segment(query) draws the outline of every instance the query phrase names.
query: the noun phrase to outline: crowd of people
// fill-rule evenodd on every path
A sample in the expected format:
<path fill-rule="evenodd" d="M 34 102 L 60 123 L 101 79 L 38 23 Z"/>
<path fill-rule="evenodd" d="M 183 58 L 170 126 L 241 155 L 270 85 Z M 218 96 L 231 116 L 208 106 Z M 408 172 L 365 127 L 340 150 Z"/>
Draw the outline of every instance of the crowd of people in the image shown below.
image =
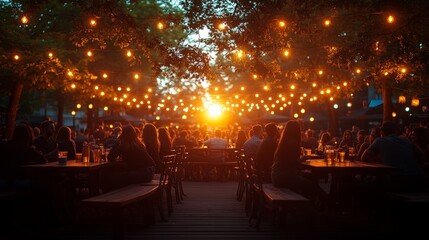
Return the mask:
<path fill-rule="evenodd" d="M 9 188 L 24 187 L 26 180 L 24 176 L 20 176 L 13 170 L 22 165 L 51 162 L 57 160 L 58 151 L 68 151 L 68 159 L 76 159 L 76 153 L 81 153 L 84 144 L 91 143 L 101 145 L 106 149 L 110 149 L 107 159 L 111 161 L 122 160 L 125 164 L 120 171 L 110 178 L 111 182 L 105 184 L 113 189 L 122 185 L 138 182 L 148 182 L 163 169 L 162 157 L 171 153 L 172 148 L 183 145 L 187 148 L 224 148 L 233 147 L 242 150 L 245 156 L 253 161 L 256 169 L 261 173 L 263 181 L 290 188 L 312 199 L 324 199 L 323 191 L 309 179 L 301 173 L 300 162 L 305 160 L 303 156 L 303 149 L 310 149 L 314 152 L 321 152 L 329 145 L 346 150 L 349 161 L 357 161 L 381 163 L 395 167 L 400 171 L 384 182 L 389 188 L 422 190 L 426 188 L 429 162 L 429 134 L 425 125 L 417 126 L 400 131 L 399 127 L 393 122 L 386 122 L 379 126 L 375 126 L 368 130 L 355 127 L 343 130 L 341 137 L 335 136 L 329 131 L 317 131 L 313 129 L 305 129 L 299 121 L 291 120 L 284 124 L 269 123 L 264 125 L 260 124 L 230 128 L 205 127 L 185 128 L 158 127 L 151 123 L 135 126 L 128 124 L 115 123 L 112 128 L 105 128 L 102 121 L 91 135 L 88 130 L 82 129 L 76 131 L 66 126 L 57 127 L 54 121 L 46 120 L 37 127 L 31 127 L 25 123 L 18 124 L 11 139 L 2 142 L 1 149 L 3 157 L 2 164 L 1 188 Z"/>

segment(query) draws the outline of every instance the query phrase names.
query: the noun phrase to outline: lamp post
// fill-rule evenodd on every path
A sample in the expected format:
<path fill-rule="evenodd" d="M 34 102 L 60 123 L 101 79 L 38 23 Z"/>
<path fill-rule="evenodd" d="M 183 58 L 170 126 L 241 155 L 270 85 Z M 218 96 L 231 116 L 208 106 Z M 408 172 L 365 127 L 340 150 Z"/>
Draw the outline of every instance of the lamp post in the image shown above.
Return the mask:
<path fill-rule="evenodd" d="M 75 132 L 75 125 L 76 111 L 72 111 L 71 113 L 72 115 L 73 125 L 73 129 Z"/>

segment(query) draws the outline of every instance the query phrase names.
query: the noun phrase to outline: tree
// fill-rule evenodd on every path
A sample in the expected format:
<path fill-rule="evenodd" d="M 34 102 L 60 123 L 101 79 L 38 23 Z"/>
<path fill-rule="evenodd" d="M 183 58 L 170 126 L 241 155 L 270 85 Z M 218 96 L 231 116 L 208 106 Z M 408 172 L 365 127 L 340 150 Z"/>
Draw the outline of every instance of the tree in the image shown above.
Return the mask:
<path fill-rule="evenodd" d="M 59 107 L 58 116 L 60 126 L 62 123 L 62 100 L 64 95 L 71 86 L 70 81 L 87 82 L 93 78 L 86 70 L 86 64 L 78 61 L 73 61 L 75 58 L 74 54 L 67 42 L 64 42 L 69 30 L 67 23 L 70 23 L 72 18 L 78 15 L 79 8 L 74 5 L 68 4 L 62 4 L 55 1 L 42 1 L 38 4 L 33 1 L 12 1 L 10 2 L 1 2 L 2 9 L 0 12 L 3 23 L 1 29 L 4 34 L 0 37 L 1 45 L 1 52 L 0 67 L 2 76 L 6 81 L 2 81 L 2 85 L 10 92 L 10 99 L 8 104 L 7 115 L 6 137 L 8 138 L 12 135 L 14 127 L 20 99 L 24 87 L 46 90 L 54 90 L 58 92 Z M 64 22 L 59 23 L 56 18 L 62 14 L 66 14 L 63 18 Z M 77 73 L 71 81 L 69 76 L 73 75 L 73 71 Z M 27 12 L 30 15 L 24 15 L 23 12 Z M 55 49 L 61 49 L 54 53 Z"/>
<path fill-rule="evenodd" d="M 426 10 L 429 4 L 425 1 L 330 1 L 251 1 L 247 0 L 231 1 L 212 1 L 181 1 L 189 22 L 188 27 L 192 32 L 204 28 L 209 29 L 210 36 L 207 40 L 207 45 L 212 45 L 218 56 L 224 56 L 229 59 L 226 66 L 221 66 L 220 70 L 231 68 L 236 75 L 255 74 L 270 85 L 271 95 L 291 96 L 310 99 L 326 99 L 321 102 L 352 98 L 355 92 L 372 84 L 382 89 L 385 104 L 384 113 L 384 120 L 391 119 L 391 89 L 402 90 L 398 87 L 405 82 L 401 79 L 406 79 L 408 90 L 416 94 L 427 87 L 427 67 L 424 63 L 427 58 L 427 24 Z M 389 26 L 388 20 L 391 12 L 396 12 L 398 22 Z M 331 127 L 336 128 L 331 104 L 327 104 L 331 119 Z M 405 73 L 401 71 L 401 65 L 413 65 Z M 235 60 L 233 53 L 241 51 L 240 61 Z M 292 102 L 301 103 L 296 98 Z M 247 82 L 254 84 L 248 77 Z M 385 74 L 389 76 L 388 81 Z"/>

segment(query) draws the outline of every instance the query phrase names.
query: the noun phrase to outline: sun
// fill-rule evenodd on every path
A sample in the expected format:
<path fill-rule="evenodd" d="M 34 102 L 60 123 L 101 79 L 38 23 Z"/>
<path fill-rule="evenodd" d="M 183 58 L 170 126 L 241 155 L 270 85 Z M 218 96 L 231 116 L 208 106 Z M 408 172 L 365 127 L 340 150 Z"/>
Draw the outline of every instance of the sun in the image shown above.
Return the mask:
<path fill-rule="evenodd" d="M 208 113 L 210 117 L 219 117 L 221 115 L 222 111 L 222 109 L 220 105 L 218 104 L 213 104 L 208 107 Z"/>

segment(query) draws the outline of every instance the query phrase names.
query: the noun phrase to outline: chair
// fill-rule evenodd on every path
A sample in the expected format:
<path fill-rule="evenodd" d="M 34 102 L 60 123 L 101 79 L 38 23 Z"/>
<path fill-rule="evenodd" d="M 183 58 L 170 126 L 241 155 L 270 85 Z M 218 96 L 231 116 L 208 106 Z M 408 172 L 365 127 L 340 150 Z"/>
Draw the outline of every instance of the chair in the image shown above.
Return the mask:
<path fill-rule="evenodd" d="M 184 145 L 179 145 L 174 149 L 176 156 L 176 161 L 174 171 L 173 173 L 174 177 L 174 186 L 175 192 L 176 202 L 179 203 L 183 200 L 183 196 L 186 196 L 183 189 L 183 184 L 182 184 L 184 169 L 184 161 L 186 153 L 186 146 Z"/>
<path fill-rule="evenodd" d="M 164 165 L 164 169 L 161 173 L 160 178 L 159 185 L 161 189 L 160 194 L 161 207 L 160 210 L 162 213 L 163 192 L 165 192 L 166 196 L 166 202 L 168 215 L 171 216 L 172 210 L 173 212 L 172 195 L 172 188 L 174 183 L 174 177 L 173 175 L 175 170 L 176 156 L 175 154 L 171 154 L 169 155 L 165 155 L 162 160 Z"/>
<path fill-rule="evenodd" d="M 257 173 L 256 169 L 254 167 L 254 163 L 252 158 L 245 160 L 246 170 L 247 191 L 246 196 L 246 203 L 245 207 L 246 213 L 249 217 L 248 222 L 250 227 L 255 227 L 258 231 L 262 217 L 263 209 L 265 208 L 264 201 L 264 194 L 262 182 L 261 178 Z"/>
<path fill-rule="evenodd" d="M 246 175 L 245 162 L 245 158 L 244 154 L 240 153 L 237 153 L 236 157 L 238 166 L 235 167 L 235 169 L 238 173 L 238 185 L 236 193 L 237 199 L 237 201 L 241 201 L 243 198 L 244 194 L 246 190 Z"/>

